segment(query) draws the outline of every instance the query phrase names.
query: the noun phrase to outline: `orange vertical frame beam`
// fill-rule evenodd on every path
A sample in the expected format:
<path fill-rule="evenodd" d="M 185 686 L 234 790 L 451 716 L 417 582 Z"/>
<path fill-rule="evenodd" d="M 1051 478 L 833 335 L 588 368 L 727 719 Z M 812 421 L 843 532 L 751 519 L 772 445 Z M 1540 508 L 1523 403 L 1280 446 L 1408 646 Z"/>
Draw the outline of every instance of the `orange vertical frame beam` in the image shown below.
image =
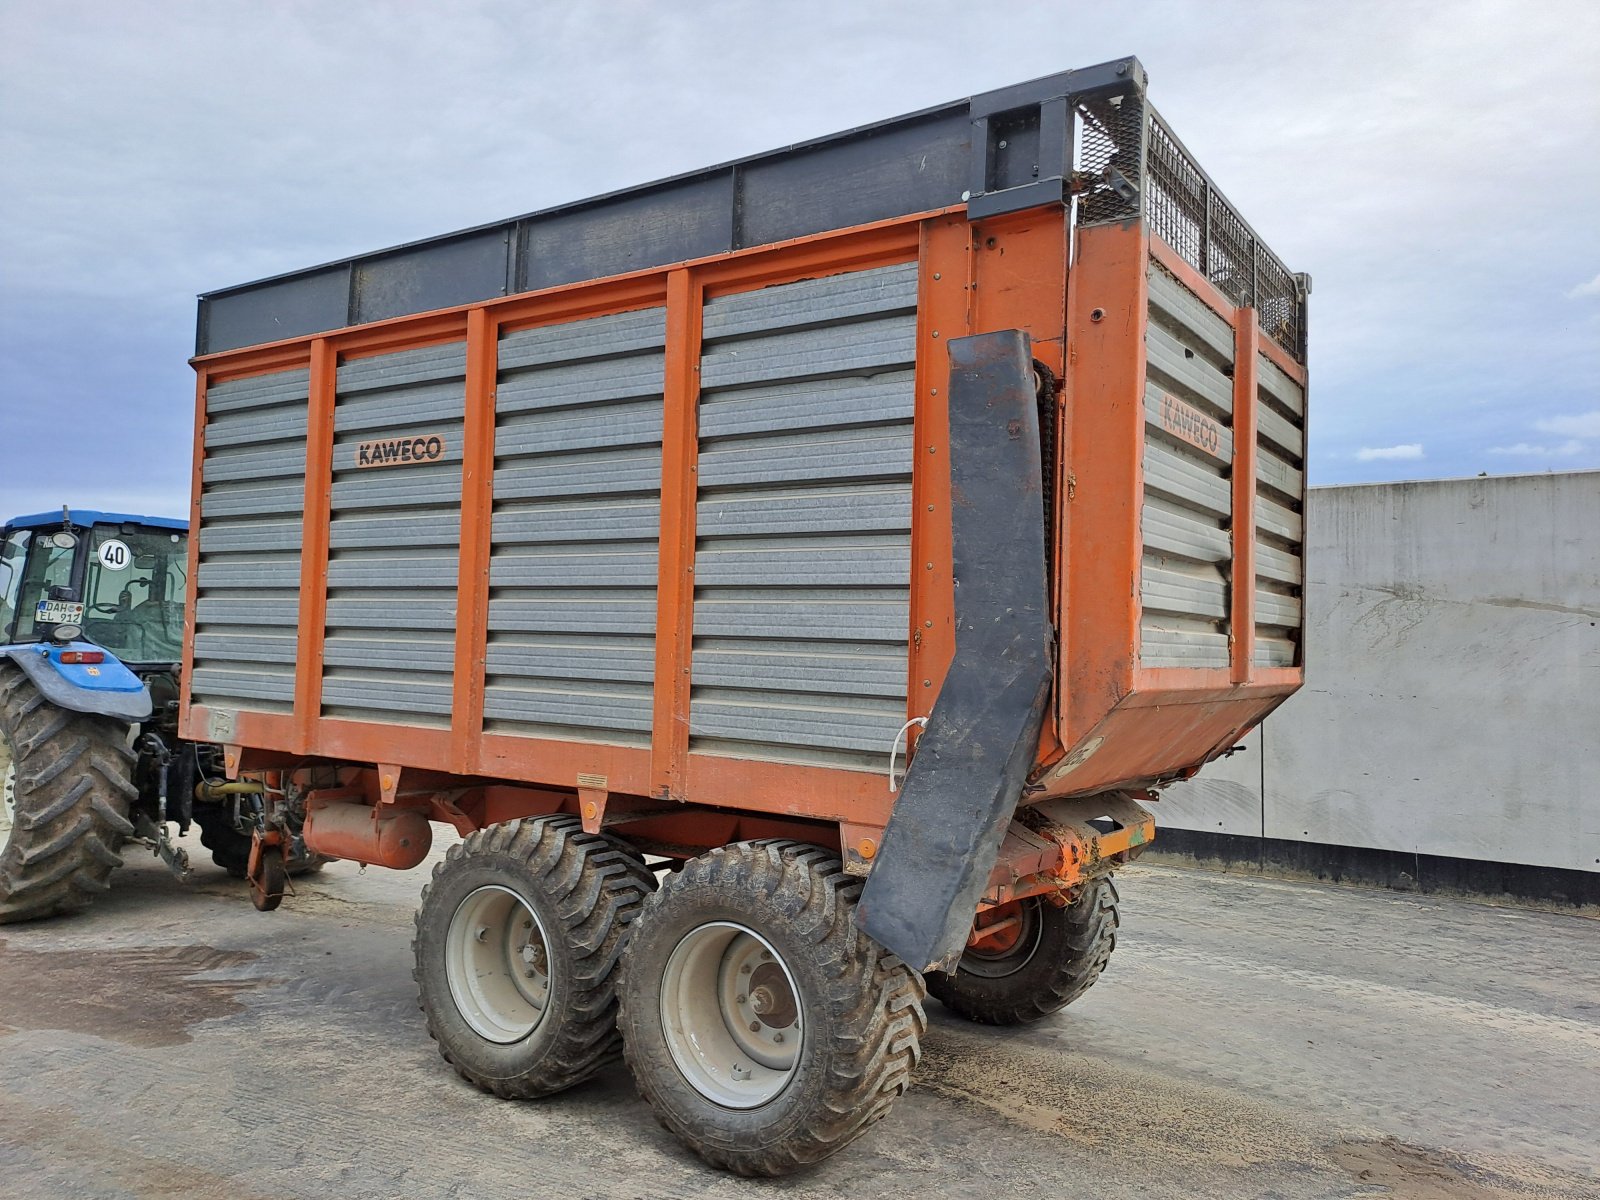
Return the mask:
<path fill-rule="evenodd" d="M 187 602 L 185 606 L 185 625 L 180 690 L 181 736 L 193 738 L 197 732 L 187 727 L 191 705 L 191 684 L 193 673 L 197 602 L 193 598 L 197 593 L 205 430 L 207 414 L 208 371 L 203 367 L 197 369 L 189 526 L 187 542 Z"/>
<path fill-rule="evenodd" d="M 453 689 L 452 744 L 455 770 L 466 773 L 475 769 L 481 746 L 483 720 L 492 529 L 495 414 L 498 349 L 496 321 L 487 309 L 474 308 L 467 315 L 462 476 Z"/>
<path fill-rule="evenodd" d="M 1148 289 L 1146 232 L 1142 223 L 1131 222 L 1080 229 L 1067 291 L 1067 484 L 1062 504 L 1065 549 L 1063 607 L 1057 676 L 1060 741 L 1070 749 L 1132 691 L 1139 651 L 1142 465 Z"/>
<path fill-rule="evenodd" d="M 663 424 L 655 661 L 650 777 L 652 795 L 682 799 L 687 789 L 690 693 L 691 689 L 697 487 L 699 378 L 702 319 L 702 285 L 688 269 L 671 270 L 667 278 Z"/>
<path fill-rule="evenodd" d="M 955 624 L 951 574 L 952 556 L 948 394 L 949 378 L 948 338 L 965 336 L 971 329 L 971 230 L 964 216 L 957 214 L 924 222 L 919 246 L 917 358 L 914 409 L 914 459 L 912 477 L 912 546 L 907 717 L 929 716 L 955 651 Z M 907 731 L 914 745 L 916 730 Z"/>
<path fill-rule="evenodd" d="M 1232 683 L 1248 683 L 1252 678 L 1254 657 L 1256 572 L 1255 561 L 1255 512 L 1257 469 L 1257 360 L 1261 333 L 1254 308 L 1240 308 L 1234 311 L 1235 351 L 1233 409 L 1234 460 L 1232 470 L 1232 580 L 1230 614 L 1230 662 Z"/>
<path fill-rule="evenodd" d="M 310 753 L 321 708 L 323 662 L 326 616 L 335 403 L 337 383 L 337 349 L 328 338 L 316 338 L 310 344 L 309 385 L 298 622 L 294 719 L 296 751 Z"/>

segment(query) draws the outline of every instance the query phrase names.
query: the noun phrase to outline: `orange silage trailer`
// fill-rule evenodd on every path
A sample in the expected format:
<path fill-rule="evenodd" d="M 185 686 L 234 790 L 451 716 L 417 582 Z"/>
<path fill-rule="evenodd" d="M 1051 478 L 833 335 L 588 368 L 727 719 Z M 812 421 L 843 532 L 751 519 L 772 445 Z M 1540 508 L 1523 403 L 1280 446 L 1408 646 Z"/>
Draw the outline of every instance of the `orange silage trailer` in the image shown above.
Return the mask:
<path fill-rule="evenodd" d="M 402 868 L 423 860 L 434 821 L 467 835 L 435 869 L 418 914 L 417 973 L 431 1031 L 461 1074 L 502 1096 L 544 1096 L 581 1080 L 621 1052 L 665 1123 L 709 1161 L 745 1173 L 780 1173 L 833 1153 L 885 1112 L 918 1061 L 924 989 L 971 1019 L 1010 1024 L 1048 1015 L 1095 982 L 1115 941 L 1113 872 L 1154 834 L 1146 800 L 1230 747 L 1301 684 L 1306 284 L 1264 246 L 1147 102 L 1144 70 L 1129 59 L 1043 79 L 688 176 L 201 297 L 189 612 L 181 716 L 185 736 L 221 746 L 228 778 L 200 789 L 236 800 L 257 905 L 276 907 L 290 855 L 313 853 Z"/>

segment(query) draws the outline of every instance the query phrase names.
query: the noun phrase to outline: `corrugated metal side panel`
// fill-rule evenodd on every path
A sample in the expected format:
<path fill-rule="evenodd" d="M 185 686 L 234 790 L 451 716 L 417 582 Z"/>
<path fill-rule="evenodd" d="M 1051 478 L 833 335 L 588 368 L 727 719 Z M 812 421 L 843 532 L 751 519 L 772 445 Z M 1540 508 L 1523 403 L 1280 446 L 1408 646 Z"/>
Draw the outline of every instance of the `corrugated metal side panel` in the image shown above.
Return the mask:
<path fill-rule="evenodd" d="M 283 713 L 292 710 L 297 639 L 301 531 L 310 372 L 299 368 L 211 386 L 207 390 L 200 523 L 196 534 L 199 557 L 192 695 L 195 705 Z"/>
<path fill-rule="evenodd" d="M 1261 666 L 1290 666 L 1299 664 L 1303 614 L 1301 599 L 1304 581 L 1303 542 L 1304 462 L 1306 439 L 1304 390 L 1263 354 L 1257 360 L 1258 473 L 1257 482 L 1255 665 Z"/>
<path fill-rule="evenodd" d="M 1233 335 L 1232 328 L 1159 264 L 1151 263 L 1149 274 L 1149 311 L 1142 525 L 1144 546 L 1140 590 L 1142 610 L 1141 663 L 1147 667 L 1217 667 L 1229 664 L 1230 557 Z M 1220 432 L 1214 449 L 1202 449 L 1171 431 L 1162 415 L 1168 396 L 1214 422 Z"/>
<path fill-rule="evenodd" d="M 905 264 L 772 287 L 710 300 L 704 310 L 691 739 L 695 751 L 850 767 L 880 767 L 906 712 L 917 265 Z"/>
<path fill-rule="evenodd" d="M 489 626 L 485 704 L 486 727 L 496 731 L 647 746 L 651 730 L 663 403 L 665 315 L 660 307 L 505 334 L 500 341 Z"/>
<path fill-rule="evenodd" d="M 452 705 L 464 407 L 465 345 L 460 341 L 346 361 L 337 369 L 327 610 L 322 705 L 325 714 L 349 718 L 447 726 Z M 371 459 L 430 436 L 441 440 L 438 455 L 387 465 L 362 465 L 363 446 Z"/>

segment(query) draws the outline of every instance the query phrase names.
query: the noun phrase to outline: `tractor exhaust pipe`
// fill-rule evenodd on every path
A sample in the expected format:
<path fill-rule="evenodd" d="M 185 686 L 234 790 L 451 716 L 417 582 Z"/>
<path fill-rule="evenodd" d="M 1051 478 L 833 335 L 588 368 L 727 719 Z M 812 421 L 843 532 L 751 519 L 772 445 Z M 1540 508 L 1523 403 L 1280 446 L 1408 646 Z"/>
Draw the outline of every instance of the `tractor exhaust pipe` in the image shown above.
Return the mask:
<path fill-rule="evenodd" d="M 417 866 L 431 849 L 431 825 L 423 813 L 414 809 L 392 809 L 381 811 L 373 806 L 357 803 L 330 801 L 309 807 L 302 834 L 307 851 L 319 855 L 402 870 Z"/>

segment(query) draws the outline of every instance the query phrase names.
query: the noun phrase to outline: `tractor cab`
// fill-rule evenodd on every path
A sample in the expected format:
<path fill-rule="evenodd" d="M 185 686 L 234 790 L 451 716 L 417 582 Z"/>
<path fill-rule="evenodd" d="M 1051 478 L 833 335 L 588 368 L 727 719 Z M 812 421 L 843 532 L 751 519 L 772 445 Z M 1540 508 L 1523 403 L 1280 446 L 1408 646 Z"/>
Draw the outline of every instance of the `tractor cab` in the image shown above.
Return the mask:
<path fill-rule="evenodd" d="M 187 521 L 65 508 L 61 512 L 19 517 L 7 522 L 0 538 L 0 646 L 92 643 L 138 675 L 171 674 L 182 655 L 187 569 Z"/>

